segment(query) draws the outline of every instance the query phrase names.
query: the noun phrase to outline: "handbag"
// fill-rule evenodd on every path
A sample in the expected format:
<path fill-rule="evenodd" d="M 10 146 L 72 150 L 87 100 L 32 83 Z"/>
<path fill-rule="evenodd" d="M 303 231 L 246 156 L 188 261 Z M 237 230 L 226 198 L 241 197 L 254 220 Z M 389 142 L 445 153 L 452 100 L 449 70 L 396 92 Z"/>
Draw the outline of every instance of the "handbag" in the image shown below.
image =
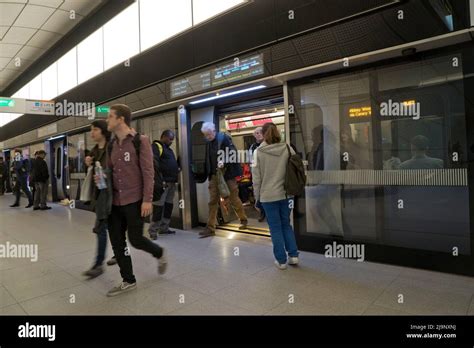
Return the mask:
<path fill-rule="evenodd" d="M 226 181 L 224 177 L 224 173 L 223 173 L 222 169 L 217 169 L 216 175 L 217 175 L 218 186 L 218 190 L 221 197 L 224 198 L 224 199 L 229 197 L 230 195 L 230 191 Z"/>
<path fill-rule="evenodd" d="M 93 185 L 92 187 L 93 177 L 93 166 L 89 166 L 86 177 L 83 184 L 81 188 L 80 197 L 80 201 L 86 202 L 90 202 L 92 199 L 92 191 Z"/>

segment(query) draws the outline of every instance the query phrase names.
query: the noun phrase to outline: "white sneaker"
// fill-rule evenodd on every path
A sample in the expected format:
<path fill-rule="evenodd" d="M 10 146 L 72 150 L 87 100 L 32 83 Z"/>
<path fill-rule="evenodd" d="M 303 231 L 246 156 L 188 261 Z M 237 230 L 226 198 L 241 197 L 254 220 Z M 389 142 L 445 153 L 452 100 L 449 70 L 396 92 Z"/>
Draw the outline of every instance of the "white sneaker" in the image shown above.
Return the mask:
<path fill-rule="evenodd" d="M 288 264 L 291 265 L 295 266 L 299 264 L 299 258 L 297 257 L 289 257 Z"/>
<path fill-rule="evenodd" d="M 167 268 L 167 253 L 165 249 L 163 247 L 162 255 L 158 260 L 158 273 L 161 275 L 165 273 Z"/>
<path fill-rule="evenodd" d="M 276 260 L 275 259 L 274 263 L 278 269 L 283 270 L 284 270 L 288 267 L 287 266 L 286 264 L 281 264 Z"/>
<path fill-rule="evenodd" d="M 135 290 L 137 287 L 136 283 L 132 283 L 122 282 L 122 283 L 115 287 L 110 290 L 107 294 L 108 297 L 111 297 L 116 296 L 122 293 L 129 292 L 127 291 Z"/>

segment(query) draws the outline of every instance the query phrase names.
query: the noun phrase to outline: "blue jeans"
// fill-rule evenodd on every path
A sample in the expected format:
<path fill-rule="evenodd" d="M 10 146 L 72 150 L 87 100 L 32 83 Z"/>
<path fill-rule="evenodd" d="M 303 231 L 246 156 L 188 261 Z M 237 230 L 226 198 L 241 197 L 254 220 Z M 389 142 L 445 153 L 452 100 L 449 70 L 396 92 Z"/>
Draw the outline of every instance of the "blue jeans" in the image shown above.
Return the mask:
<path fill-rule="evenodd" d="M 280 264 L 285 264 L 287 261 L 287 252 L 290 257 L 298 257 L 298 249 L 297 247 L 294 233 L 290 223 L 290 215 L 289 200 L 287 199 L 271 202 L 261 202 L 265 211 L 270 230 L 273 246 L 273 250 L 275 258 Z"/>
<path fill-rule="evenodd" d="M 97 232 L 97 236 L 98 246 L 96 260 L 94 267 L 101 266 L 105 260 L 107 243 L 107 224 L 108 223 L 104 222 L 100 224 Z"/>

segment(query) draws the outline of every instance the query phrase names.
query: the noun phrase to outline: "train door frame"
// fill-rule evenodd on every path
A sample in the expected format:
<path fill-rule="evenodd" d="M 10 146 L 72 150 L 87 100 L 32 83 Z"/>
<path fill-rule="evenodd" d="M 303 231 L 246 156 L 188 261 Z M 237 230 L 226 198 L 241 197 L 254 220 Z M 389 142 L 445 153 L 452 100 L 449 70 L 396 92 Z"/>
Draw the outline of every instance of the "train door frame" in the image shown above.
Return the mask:
<path fill-rule="evenodd" d="M 49 159 L 51 183 L 51 187 L 52 201 L 59 201 L 63 199 L 68 198 L 67 185 L 68 179 L 67 166 L 68 162 L 67 149 L 67 135 L 62 135 L 49 139 Z M 61 156 L 61 164 L 60 162 L 61 171 L 59 174 L 59 181 L 62 189 L 58 192 L 58 160 L 57 156 L 58 154 L 58 150 L 60 150 Z"/>
<path fill-rule="evenodd" d="M 194 182 L 191 167 L 191 159 L 190 152 L 191 154 L 190 128 L 191 122 L 188 108 L 184 105 L 179 105 L 177 109 L 177 116 L 179 155 L 181 166 L 180 185 L 182 192 L 179 208 L 182 210 L 182 224 L 184 230 L 192 229 L 195 225 L 193 210 L 197 210 L 196 203 L 196 186 Z"/>
<path fill-rule="evenodd" d="M 284 84 L 259 92 L 254 92 L 247 95 L 215 101 L 196 106 L 181 105 L 185 113 L 185 123 L 180 115 L 178 125 L 181 127 L 187 127 L 187 133 L 180 132 L 181 142 L 185 137 L 190 140 L 185 143 L 180 143 L 180 150 L 187 148 L 189 153 L 188 166 L 183 167 L 183 175 L 184 173 L 184 168 L 188 171 L 189 179 L 189 186 L 190 190 L 185 190 L 185 193 L 190 197 L 186 199 L 184 206 L 190 211 L 189 224 L 193 227 L 203 226 L 204 223 L 199 221 L 198 202 L 198 198 L 196 192 L 196 186 L 197 182 L 194 179 L 193 173 L 191 169 L 193 159 L 192 156 L 192 143 L 191 136 L 193 117 L 193 111 L 213 107 L 212 117 L 212 121 L 218 128 L 219 124 L 219 110 L 226 106 L 250 103 L 259 99 L 281 97 L 282 101 L 280 105 L 283 105 L 285 128 L 285 140 L 289 145 L 289 131 L 288 100 L 285 96 Z M 238 231 L 244 233 L 252 234 L 254 233 Z M 186 203 L 190 198 L 188 206 Z"/>

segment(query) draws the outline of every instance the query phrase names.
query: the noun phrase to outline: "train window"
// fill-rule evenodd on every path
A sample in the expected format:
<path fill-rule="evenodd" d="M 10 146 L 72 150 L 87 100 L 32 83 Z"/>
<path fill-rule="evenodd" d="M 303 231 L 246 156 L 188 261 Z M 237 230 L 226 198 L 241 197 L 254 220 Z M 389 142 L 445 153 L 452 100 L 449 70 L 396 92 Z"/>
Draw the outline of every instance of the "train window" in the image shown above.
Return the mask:
<path fill-rule="evenodd" d="M 70 174 L 82 173 L 86 173 L 85 160 L 85 133 L 80 134 L 68 136 L 68 166 Z"/>
<path fill-rule="evenodd" d="M 467 150 L 462 54 L 455 53 L 450 55 L 379 67 L 348 74 L 314 80 L 289 87 L 290 103 L 295 106 L 295 114 L 290 116 L 290 128 L 291 140 L 303 154 L 308 164 L 308 182 L 304 202 L 305 214 L 299 217 L 305 234 L 335 235 L 352 240 L 369 240 L 376 243 L 450 252 L 449 245 L 457 245 L 461 253 L 470 254 L 469 199 L 467 181 Z M 444 209 L 450 205 L 450 214 Z"/>

